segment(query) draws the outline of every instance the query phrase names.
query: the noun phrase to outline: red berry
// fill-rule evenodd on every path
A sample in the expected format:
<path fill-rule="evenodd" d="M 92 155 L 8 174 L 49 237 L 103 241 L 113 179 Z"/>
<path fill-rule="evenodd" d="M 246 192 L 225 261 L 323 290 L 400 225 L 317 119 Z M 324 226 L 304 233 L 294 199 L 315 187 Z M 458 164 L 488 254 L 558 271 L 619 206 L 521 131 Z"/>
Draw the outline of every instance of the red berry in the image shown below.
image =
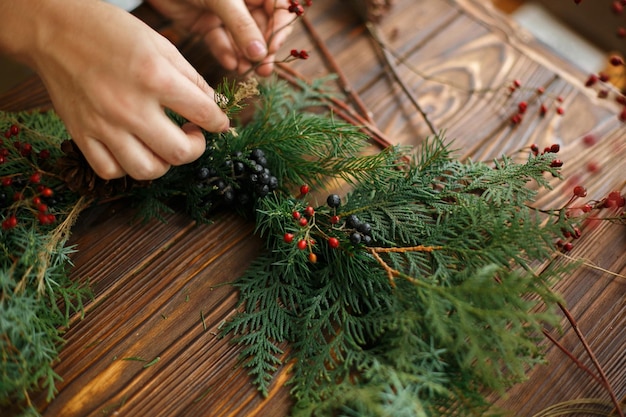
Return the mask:
<path fill-rule="evenodd" d="M 297 49 L 293 49 L 290 51 L 290 55 L 293 57 L 298 58 L 299 56 L 299 51 Z"/>
<path fill-rule="evenodd" d="M 47 211 L 48 210 L 48 206 L 47 205 L 42 203 L 37 205 L 37 209 L 38 211 L 43 213 Z"/>
<path fill-rule="evenodd" d="M 546 105 L 545 104 L 541 104 L 540 109 L 540 115 L 544 117 L 548 110 L 548 109 Z"/>
<path fill-rule="evenodd" d="M 586 88 L 587 87 L 590 87 L 596 84 L 599 78 L 598 77 L 596 74 L 590 74 L 587 79 L 585 83 Z"/>
<path fill-rule="evenodd" d="M 315 213 L 315 211 L 313 207 L 311 206 L 307 206 L 305 209 L 305 214 L 310 217 L 313 217 Z"/>
<path fill-rule="evenodd" d="M 9 132 L 11 136 L 15 136 L 19 134 L 19 127 L 16 125 L 14 124 L 10 126 Z"/>
<path fill-rule="evenodd" d="M 50 156 L 50 151 L 46 149 L 44 149 L 40 151 L 38 155 L 39 158 L 44 160 L 49 158 Z"/>
<path fill-rule="evenodd" d="M 306 240 L 299 240 L 297 243 L 297 245 L 298 249 L 302 250 L 306 249 L 307 245 L 307 244 Z"/>
<path fill-rule="evenodd" d="M 330 219 L 330 223 L 333 224 L 338 224 L 340 220 L 340 216 L 336 215 L 333 215 Z"/>
<path fill-rule="evenodd" d="M 625 108 L 620 112 L 619 119 L 620 121 L 625 122 L 626 122 L 626 108 Z"/>
<path fill-rule="evenodd" d="M 16 227 L 18 223 L 17 218 L 16 216 L 8 216 L 2 223 L 2 227 L 4 230 L 8 230 L 13 228 Z"/>
<path fill-rule="evenodd" d="M 566 251 L 571 251 L 573 248 L 573 244 L 570 242 L 568 242 L 563 245 L 563 249 Z"/>
<path fill-rule="evenodd" d="M 526 102 L 525 101 L 521 101 L 523 102 L 518 103 L 518 108 L 520 113 L 525 113 L 526 109 L 527 111 L 527 106 L 528 106 Z"/>
<path fill-rule="evenodd" d="M 41 174 L 37 172 L 33 174 L 32 174 L 29 179 L 31 180 L 29 181 L 35 184 L 39 183 L 41 180 Z"/>
<path fill-rule="evenodd" d="M 556 114 L 562 115 L 566 112 L 565 111 L 563 107 L 557 107 L 556 112 L 558 113 Z"/>
<path fill-rule="evenodd" d="M 537 144 L 533 144 L 530 146 L 531 152 L 535 155 L 537 155 L 539 151 L 539 148 Z"/>
<path fill-rule="evenodd" d="M 299 225 L 303 227 L 307 226 L 308 222 L 307 218 L 303 217 L 299 219 Z"/>
<path fill-rule="evenodd" d="M 573 192 L 574 195 L 581 198 L 586 196 L 587 195 L 587 191 L 585 188 L 585 187 L 579 185 L 574 187 Z"/>
<path fill-rule="evenodd" d="M 49 224 L 49 220 L 47 214 L 40 212 L 37 217 L 40 224 L 45 225 Z"/>
<path fill-rule="evenodd" d="M 7 187 L 11 185 L 12 183 L 12 178 L 10 177 L 5 177 L 4 179 L 3 177 L 1 181 L 2 185 Z"/>
<path fill-rule="evenodd" d="M 550 165 L 551 167 L 556 168 L 562 167 L 563 163 L 561 160 L 557 159 L 556 159 L 552 161 Z"/>
<path fill-rule="evenodd" d="M 550 147 L 550 152 L 553 153 L 558 153 L 560 150 L 560 145 L 558 144 L 552 144 Z"/>
<path fill-rule="evenodd" d="M 590 205 L 592 204 L 586 204 L 582 206 L 581 210 L 585 213 L 588 213 L 594 208 Z"/>
<path fill-rule="evenodd" d="M 54 193 L 54 191 L 50 188 L 46 187 L 42 189 L 41 194 L 44 197 L 51 197 Z"/>
<path fill-rule="evenodd" d="M 611 7 L 613 13 L 617 14 L 621 14 L 623 11 L 623 7 L 622 3 L 618 0 L 614 1 Z"/>
<path fill-rule="evenodd" d="M 597 141 L 596 137 L 594 135 L 590 134 L 589 134 L 583 137 L 583 143 L 588 146 L 590 146 L 594 145 Z"/>
<path fill-rule="evenodd" d="M 285 233 L 283 237 L 284 242 L 288 243 L 292 243 L 294 239 L 294 234 L 290 233 Z"/>
<path fill-rule="evenodd" d="M 597 163 L 593 161 L 592 161 L 587 164 L 587 170 L 592 173 L 598 172 L 600 169 L 600 165 Z"/>
<path fill-rule="evenodd" d="M 334 237 L 332 237 L 328 239 L 328 243 L 330 247 L 334 249 L 339 247 L 340 243 L 338 239 Z"/>
<path fill-rule="evenodd" d="M 316 254 L 311 252 L 308 257 L 310 262 L 312 263 L 316 263 L 317 261 L 317 256 Z"/>
<path fill-rule="evenodd" d="M 522 115 L 518 113 L 511 117 L 511 123 L 515 125 L 520 124 L 522 120 Z"/>
<path fill-rule="evenodd" d="M 292 213 L 292 217 L 296 220 L 299 220 L 301 217 L 301 213 L 297 211 L 293 211 Z"/>
<path fill-rule="evenodd" d="M 32 199 L 34 205 L 38 205 L 41 204 L 41 198 L 37 196 L 33 197 L 33 201 Z"/>
<path fill-rule="evenodd" d="M 620 56 L 614 55 L 610 58 L 609 63 L 614 66 L 619 66 L 624 65 L 624 61 L 623 60 Z"/>
<path fill-rule="evenodd" d="M 522 84 L 520 80 L 519 79 L 515 79 L 513 82 L 513 86 L 517 88 L 519 88 Z"/>
<path fill-rule="evenodd" d="M 20 151 L 20 154 L 25 157 L 29 156 L 32 152 L 32 145 L 29 143 L 24 143 Z"/>
<path fill-rule="evenodd" d="M 50 213 L 51 214 L 47 214 L 47 216 L 49 224 L 55 223 L 56 219 L 55 215 Z"/>
<path fill-rule="evenodd" d="M 300 188 L 300 193 L 303 195 L 305 195 L 309 193 L 310 192 L 310 188 L 309 185 L 305 184 L 302 184 Z"/>
<path fill-rule="evenodd" d="M 536 93 L 540 95 L 543 94 L 545 92 L 545 88 L 543 87 L 538 87 L 536 91 L 538 92 Z"/>
<path fill-rule="evenodd" d="M 609 207 L 623 207 L 626 203 L 626 199 L 625 197 L 621 195 L 619 191 L 614 191 L 610 192 L 605 203 L 605 205 L 609 206 L 609 202 L 611 203 Z"/>

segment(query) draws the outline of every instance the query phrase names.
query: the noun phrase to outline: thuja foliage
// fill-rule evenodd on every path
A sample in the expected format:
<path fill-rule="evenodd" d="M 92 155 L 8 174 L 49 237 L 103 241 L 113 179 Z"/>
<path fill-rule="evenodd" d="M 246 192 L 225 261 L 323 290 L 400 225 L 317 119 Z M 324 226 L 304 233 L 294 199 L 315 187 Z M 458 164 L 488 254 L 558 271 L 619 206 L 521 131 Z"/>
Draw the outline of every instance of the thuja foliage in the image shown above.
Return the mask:
<path fill-rule="evenodd" d="M 81 312 L 89 288 L 69 279 L 72 251 L 81 249 L 66 246 L 72 225 L 81 210 L 106 198 L 126 198 L 136 203 L 138 215 L 149 219 L 180 207 L 198 221 L 210 221 L 213 211 L 226 207 L 248 217 L 267 244 L 264 251 L 235 285 L 240 290 L 241 312 L 221 327 L 222 335 L 233 335 L 256 386 L 266 395 L 276 371 L 287 361 L 292 364 L 290 386 L 296 402 L 293 415 L 418 416 L 476 413 L 488 409 L 485 389 L 499 391 L 524 378 L 525 370 L 543 359 L 538 340 L 543 324 L 555 322 L 550 309 L 557 300 L 549 287 L 560 271 L 542 267 L 554 249 L 554 239 L 569 227 L 558 209 L 548 218 L 531 207 L 537 191 L 550 185 L 546 178 L 559 175 L 551 154 L 530 155 L 523 162 L 505 158 L 490 163 L 458 161 L 443 137 L 432 137 L 417 149 L 389 148 L 372 154 L 368 138 L 358 127 L 341 121 L 324 111 L 327 94 L 323 87 L 325 80 L 295 88 L 275 80 L 265 83 L 222 84 L 217 101 L 234 120 L 231 132 L 215 134 L 205 132 L 207 151 L 192 164 L 175 167 L 157 181 L 139 182 L 128 179 L 103 181 L 94 176 L 54 113 L 2 114 L 0 132 L 7 132 L 0 147 L 1 212 L 0 249 L 0 403 L 28 399 L 28 392 L 42 386 L 52 398 L 57 377 L 52 367 L 63 344 L 63 330 L 74 313 Z M 338 183 L 347 184 L 351 192 L 341 196 L 333 194 L 321 205 L 307 190 L 326 193 Z M 186 121 L 171 113 L 172 121 L 181 124 Z M 290 345 L 288 356 L 281 347 Z"/>
<path fill-rule="evenodd" d="M 567 226 L 565 217 L 548 219 L 529 206 L 539 189 L 550 186 L 546 178 L 559 173 L 552 165 L 553 154 L 531 155 L 521 164 L 506 157 L 493 163 L 459 162 L 441 137 L 434 137 L 418 148 L 413 156 L 398 149 L 389 150 L 372 165 L 367 158 L 353 158 L 354 172 L 367 172 L 367 177 L 351 178 L 352 190 L 339 205 L 315 204 L 307 195 L 295 197 L 279 192 L 257 202 L 257 230 L 265 239 L 267 249 L 235 284 L 241 292 L 241 312 L 221 329 L 242 346 L 242 357 L 261 393 L 267 394 L 275 372 L 285 362 L 292 364 L 291 391 L 296 400 L 293 415 L 398 416 L 422 416 L 479 413 L 490 408 L 484 389 L 500 392 L 524 378 L 525 370 L 543 359 L 538 343 L 543 325 L 555 322 L 551 308 L 559 299 L 549 288 L 561 271 L 548 268 L 536 273 L 538 262 L 548 260 L 553 252 L 555 239 Z M 352 236 L 360 231 L 369 236 L 366 241 Z M 281 347 L 286 343 L 291 347 L 286 359 Z"/>

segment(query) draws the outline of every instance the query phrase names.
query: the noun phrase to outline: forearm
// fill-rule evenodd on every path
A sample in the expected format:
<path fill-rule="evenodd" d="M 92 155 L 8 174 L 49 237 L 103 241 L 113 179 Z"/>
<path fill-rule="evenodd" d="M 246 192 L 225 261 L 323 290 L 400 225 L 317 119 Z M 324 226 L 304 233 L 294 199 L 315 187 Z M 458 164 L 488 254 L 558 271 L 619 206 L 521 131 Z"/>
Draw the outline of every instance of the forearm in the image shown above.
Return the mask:
<path fill-rule="evenodd" d="M 4 0 L 0 2 L 0 13 L 3 17 L 3 22 L 0 26 L 0 53 L 9 56 L 14 59 L 28 65 L 33 65 L 32 54 L 39 49 L 45 40 L 48 29 L 46 22 L 50 16 L 45 16 L 48 6 L 46 1 L 32 0 Z"/>

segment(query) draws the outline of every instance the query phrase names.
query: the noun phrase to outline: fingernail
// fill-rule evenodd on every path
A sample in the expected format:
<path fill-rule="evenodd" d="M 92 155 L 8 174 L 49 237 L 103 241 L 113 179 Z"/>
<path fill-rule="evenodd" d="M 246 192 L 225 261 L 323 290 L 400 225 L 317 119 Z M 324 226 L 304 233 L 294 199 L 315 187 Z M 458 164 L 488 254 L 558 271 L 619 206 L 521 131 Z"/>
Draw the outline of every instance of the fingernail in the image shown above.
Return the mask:
<path fill-rule="evenodd" d="M 262 41 L 254 40 L 248 45 L 247 52 L 250 59 L 260 59 L 264 58 L 267 54 L 267 50 L 266 46 Z"/>

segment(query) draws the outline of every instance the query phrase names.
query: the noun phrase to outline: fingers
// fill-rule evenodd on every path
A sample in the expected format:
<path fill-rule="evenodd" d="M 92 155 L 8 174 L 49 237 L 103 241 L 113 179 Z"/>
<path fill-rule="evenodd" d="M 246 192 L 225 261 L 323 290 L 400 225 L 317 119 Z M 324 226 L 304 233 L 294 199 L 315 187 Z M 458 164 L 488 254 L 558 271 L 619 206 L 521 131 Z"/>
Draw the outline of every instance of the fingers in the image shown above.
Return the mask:
<path fill-rule="evenodd" d="M 113 179 L 128 175 L 139 180 L 148 180 L 160 177 L 166 173 L 172 165 L 179 165 L 190 162 L 201 156 L 205 148 L 205 140 L 201 131 L 196 125 L 187 124 L 173 133 L 182 135 L 184 139 L 176 138 L 166 141 L 160 141 L 142 140 L 138 137 L 128 134 L 121 133 L 112 137 L 100 138 L 93 137 L 75 138 L 87 161 L 102 179 Z M 167 137 L 167 132 L 162 137 Z"/>
<path fill-rule="evenodd" d="M 258 62 L 267 56 L 268 51 L 264 35 L 249 11 L 247 6 L 243 0 L 213 0 L 212 10 L 217 14 L 232 37 L 238 48 L 247 59 L 253 62 Z"/>

